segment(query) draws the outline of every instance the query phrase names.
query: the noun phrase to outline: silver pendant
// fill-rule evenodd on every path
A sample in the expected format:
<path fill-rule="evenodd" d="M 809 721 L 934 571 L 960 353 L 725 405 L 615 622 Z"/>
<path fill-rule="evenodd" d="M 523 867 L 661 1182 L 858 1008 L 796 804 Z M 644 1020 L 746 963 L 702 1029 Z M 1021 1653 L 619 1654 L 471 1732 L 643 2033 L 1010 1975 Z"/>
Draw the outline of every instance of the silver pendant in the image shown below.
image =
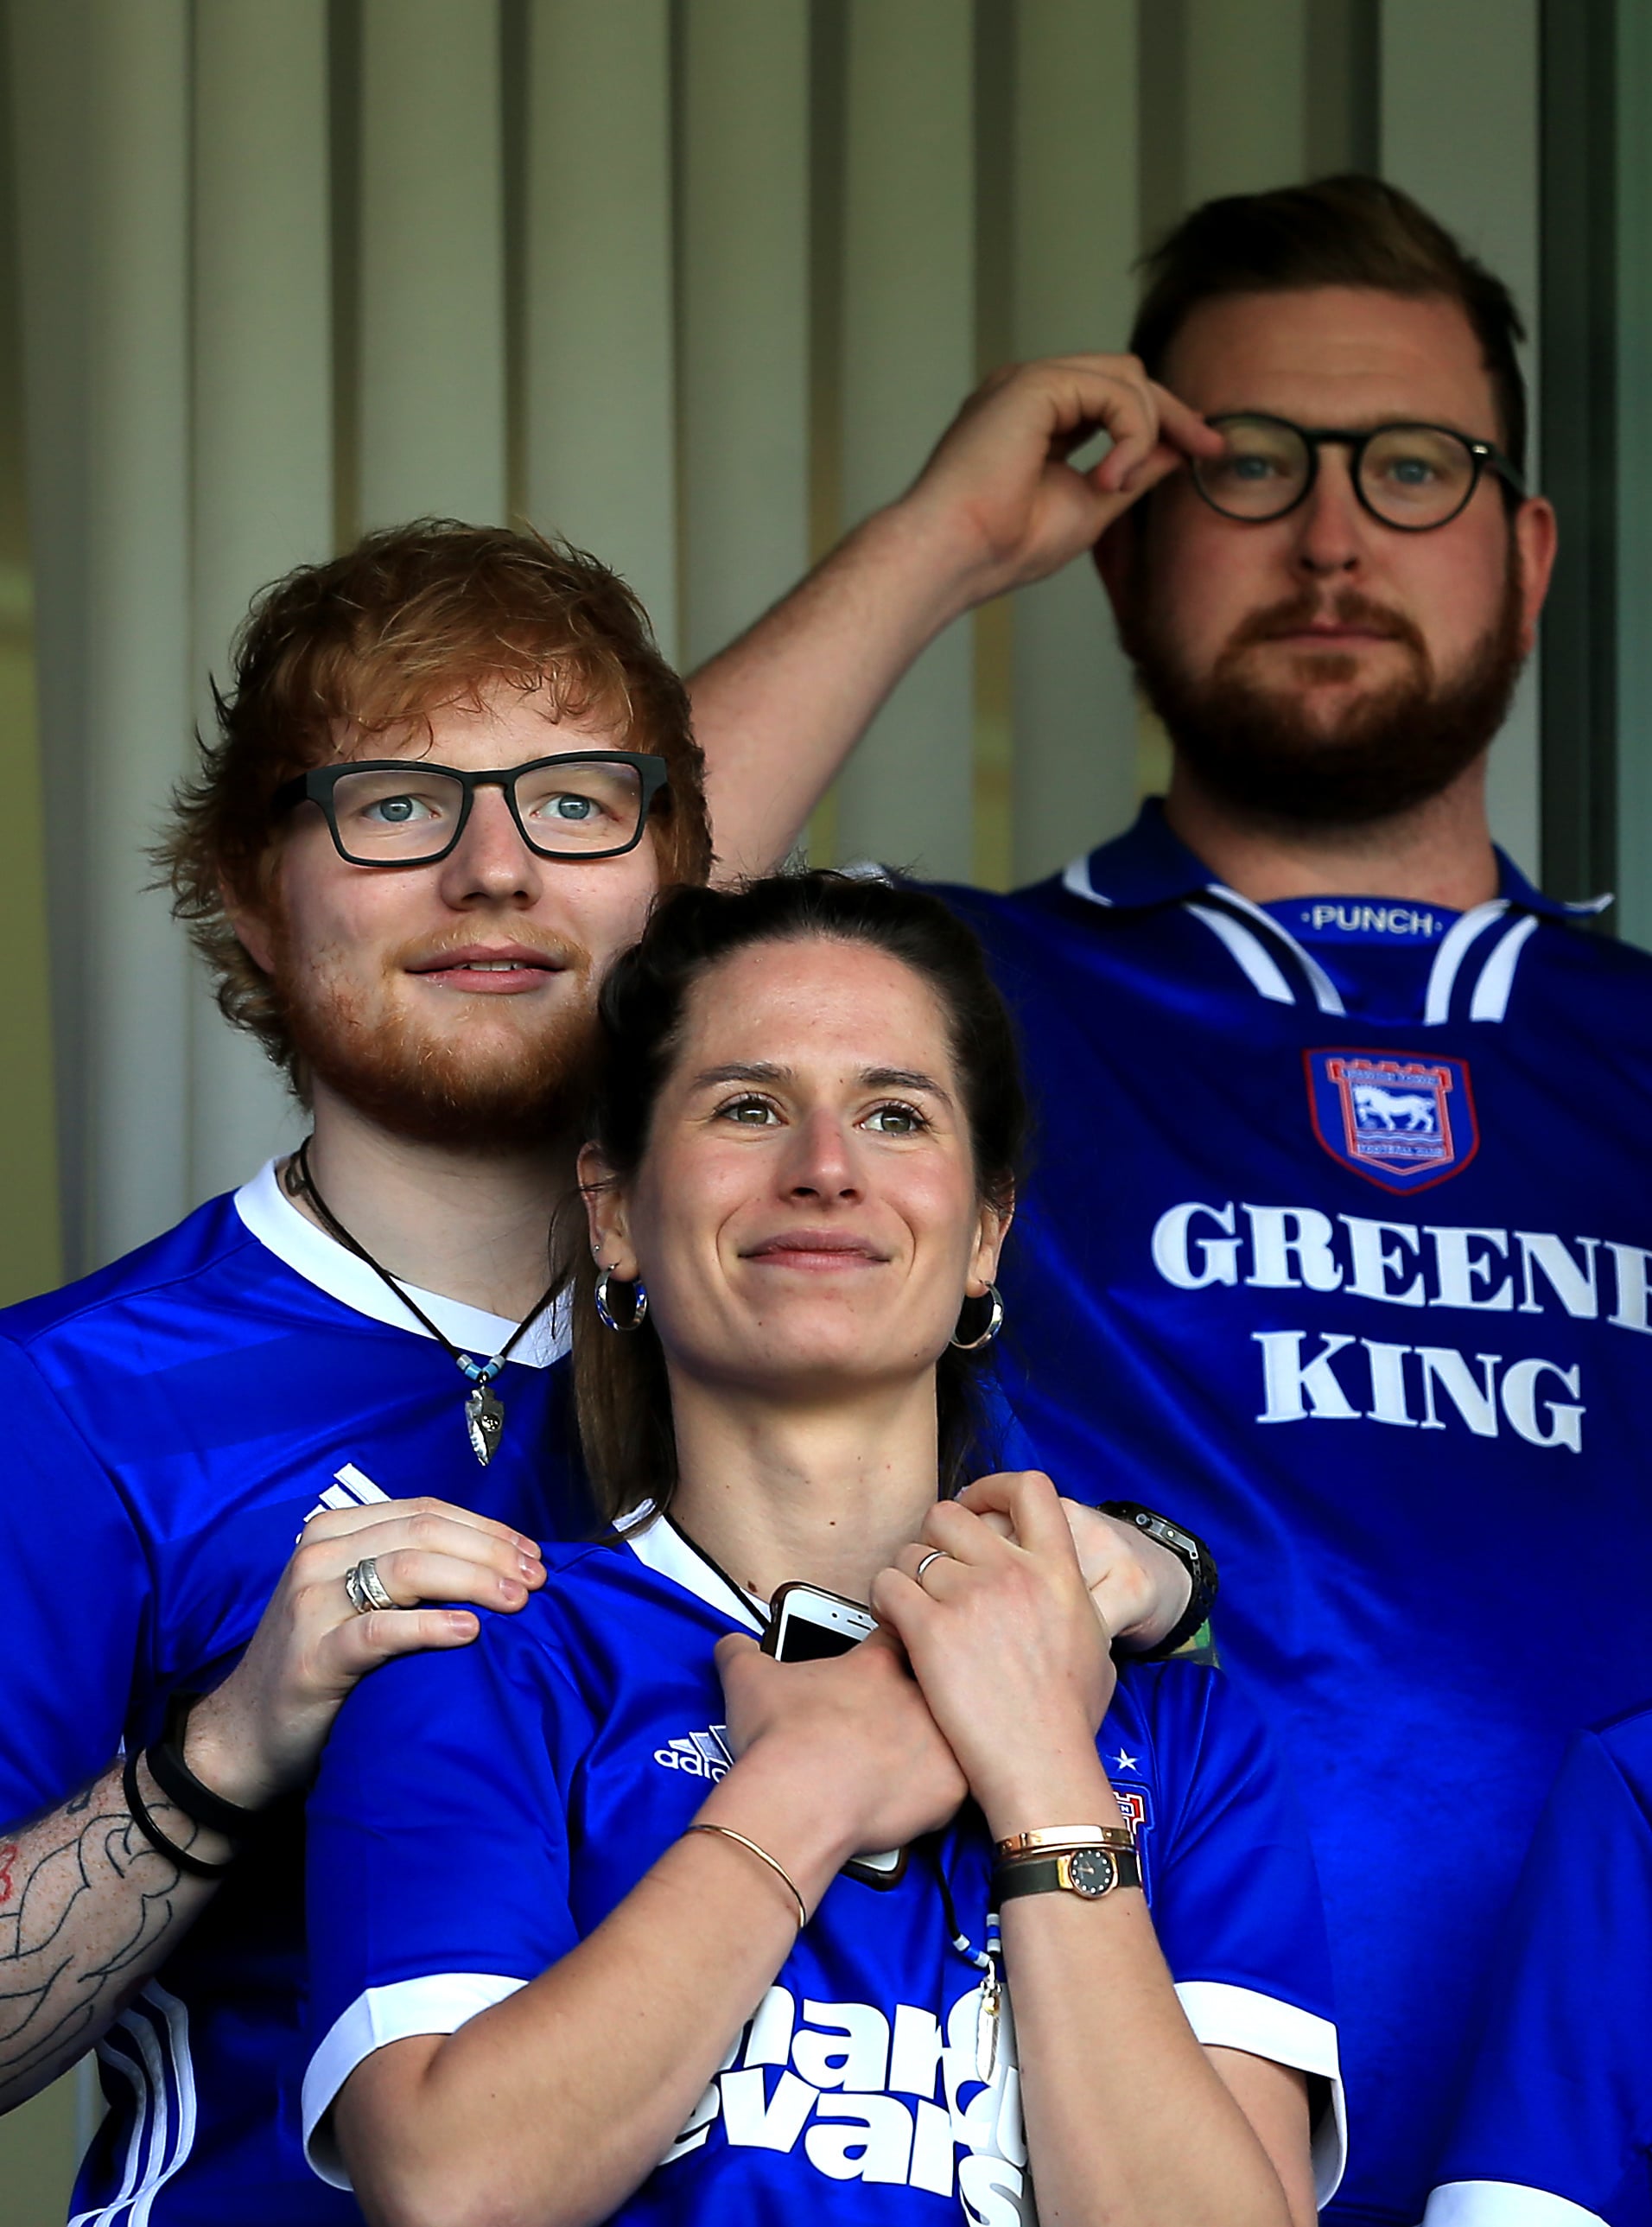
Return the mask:
<path fill-rule="evenodd" d="M 975 2042 L 977 2077 L 986 2086 L 992 2086 L 998 2062 L 1002 1990 L 995 1965 L 982 1983 L 978 1998 Z"/>
<path fill-rule="evenodd" d="M 466 1422 L 472 1446 L 479 1464 L 487 1466 L 502 1438 L 505 1419 L 505 1407 L 487 1384 L 478 1384 L 465 1401 Z"/>

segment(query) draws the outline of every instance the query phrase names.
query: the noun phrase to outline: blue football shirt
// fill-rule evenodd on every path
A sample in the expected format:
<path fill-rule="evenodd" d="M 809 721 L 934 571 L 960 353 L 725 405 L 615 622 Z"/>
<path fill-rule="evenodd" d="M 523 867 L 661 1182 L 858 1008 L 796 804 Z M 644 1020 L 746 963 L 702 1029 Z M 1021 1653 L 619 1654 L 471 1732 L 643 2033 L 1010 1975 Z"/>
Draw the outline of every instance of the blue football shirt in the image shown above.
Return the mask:
<path fill-rule="evenodd" d="M 1642 1711 L 1576 1739 L 1541 1815 L 1496 1960 L 1473 2078 L 1426 2216 L 1425 2227 L 1648 2227 L 1652 2221 L 1652 2052 L 1646 2009 L 1652 1986 L 1652 1711 Z"/>
<path fill-rule="evenodd" d="M 449 2032 L 524 1985 L 594 1930 L 686 1828 L 730 1761 L 712 1649 L 727 1631 L 760 1629 L 753 1608 L 671 1528 L 658 1522 L 609 1542 L 558 1553 L 547 1586 L 518 1619 L 494 1619 L 463 1658 L 393 1664 L 362 1686 L 341 1711 L 310 1805 L 309 1880 L 315 2053 L 304 2087 L 304 2125 L 317 2171 L 344 2179 L 326 2113 L 351 2071 L 376 2049 L 406 2035 Z M 979 2048 L 980 1972 L 954 1943 L 942 1879 L 964 1935 L 985 1939 L 992 1850 L 975 1812 L 937 1839 L 920 1845 L 896 1888 L 836 1880 L 660 2165 L 612 2217 L 634 2227 L 742 2219 L 899 2223 L 964 2217 L 989 2227 L 1031 2219 L 1011 2021 L 994 2055 Z M 1258 1723 L 1217 1672 L 1182 1662 L 1124 1669 L 1098 1745 L 1138 1829 L 1157 1931 L 1190 2022 L 1201 2038 L 1304 2069 L 1320 2083 L 1317 2168 L 1328 2194 L 1341 2163 L 1342 2126 L 1323 1924 L 1307 1839 Z"/>
<path fill-rule="evenodd" d="M 0 1821 L 15 1822 L 63 1796 L 106 1767 L 118 1748 L 155 1737 L 170 1694 L 220 1683 L 252 1635 L 306 1519 L 316 1508 L 433 1495 L 499 1517 L 533 1535 L 578 1535 L 591 1521 L 572 1455 L 562 1323 L 535 1324 L 503 1373 L 506 1435 L 487 1471 L 474 1459 L 462 1417 L 466 1383 L 447 1353 L 407 1317 L 373 1272 L 298 1214 L 267 1169 L 237 1194 L 210 1203 L 162 1238 L 91 1278 L 0 1314 L 0 1398 L 9 1439 L 0 1508 L 0 1557 L 8 1575 L 9 1689 L 0 1733 Z M 76 2217 L 111 2227 L 279 2227 L 357 2219 L 355 2206 L 315 2180 L 300 2153 L 296 2104 L 303 2058 L 303 1851 L 297 1804 L 261 1834 L 175 1952 L 111 2028 L 99 2051 L 108 2109 L 77 2185 Z M 482 1356 L 496 1352 L 514 1325 L 434 1294 L 415 1294 L 454 1343 Z"/>
<path fill-rule="evenodd" d="M 1326 1901 L 1354 2141 L 1335 2220 L 1412 2227 L 1434 2179 L 1470 2006 L 1531 1830 L 1534 1803 L 1575 1729 L 1640 1705 L 1652 1690 L 1652 1619 L 1601 1609 L 1652 1556 L 1652 1500 L 1641 1485 L 1652 1325 L 1652 959 L 1583 929 L 1503 862 L 1501 895 L 1467 913 L 1335 898 L 1260 908 L 1220 886 L 1151 807 L 1132 833 L 1021 893 L 942 892 L 981 935 L 1018 1026 L 1036 1111 L 1031 1169 L 1004 1260 L 999 1373 L 1061 1489 L 1156 1505 L 1209 1538 L 1224 1578 L 1217 1630 L 1225 1661 L 1281 1737 L 1308 1809 Z"/>

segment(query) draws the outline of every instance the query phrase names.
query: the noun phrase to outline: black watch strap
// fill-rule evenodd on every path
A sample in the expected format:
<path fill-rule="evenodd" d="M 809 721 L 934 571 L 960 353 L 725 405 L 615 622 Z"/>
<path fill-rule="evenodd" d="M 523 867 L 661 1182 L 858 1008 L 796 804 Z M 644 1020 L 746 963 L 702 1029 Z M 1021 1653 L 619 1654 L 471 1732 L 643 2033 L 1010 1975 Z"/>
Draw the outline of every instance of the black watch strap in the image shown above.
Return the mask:
<path fill-rule="evenodd" d="M 1144 1879 L 1137 1850 L 1087 1847 L 1045 1856 L 1018 1859 L 996 1867 L 992 1879 L 992 1900 L 996 1907 L 1025 1895 L 1068 1891 L 1082 1899 L 1098 1899 L 1120 1887 L 1141 1887 Z"/>
<path fill-rule="evenodd" d="M 1155 1662 L 1170 1656 L 1194 1637 L 1207 1620 L 1219 1592 L 1219 1578 L 1209 1547 L 1196 1535 L 1145 1505 L 1122 1501 L 1101 1503 L 1100 1512 L 1129 1523 L 1171 1553 L 1189 1573 L 1192 1590 L 1188 1606 L 1170 1632 L 1151 1649 L 1132 1652 L 1131 1660 Z"/>
<path fill-rule="evenodd" d="M 211 1828 L 231 1841 L 245 1838 L 257 1823 L 259 1813 L 229 1801 L 200 1782 L 185 1760 L 183 1745 L 189 1713 L 201 1695 L 176 1692 L 169 1701 L 161 1738 L 146 1751 L 144 1758 L 155 1784 L 169 1803 L 194 1822 Z"/>

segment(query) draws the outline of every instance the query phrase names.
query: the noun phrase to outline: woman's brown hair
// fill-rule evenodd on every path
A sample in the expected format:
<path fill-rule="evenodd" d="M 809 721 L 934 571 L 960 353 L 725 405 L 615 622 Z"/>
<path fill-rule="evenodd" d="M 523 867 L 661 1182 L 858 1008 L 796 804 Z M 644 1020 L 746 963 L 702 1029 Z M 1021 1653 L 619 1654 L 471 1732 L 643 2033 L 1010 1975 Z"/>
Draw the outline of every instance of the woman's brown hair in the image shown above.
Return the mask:
<path fill-rule="evenodd" d="M 675 1061 L 691 993 L 724 958 L 755 945 L 819 940 L 874 947 L 908 967 L 928 984 L 942 1008 L 967 1120 L 978 1195 L 1006 1216 L 1011 1208 L 1028 1120 L 1012 1028 L 974 935 L 936 898 L 907 887 L 820 871 L 760 879 L 728 891 L 683 887 L 662 897 L 640 942 L 615 963 L 600 996 L 601 1077 L 587 1130 L 619 1185 L 634 1177 L 646 1155 L 654 1110 Z M 664 1354 L 651 1323 L 619 1334 L 602 1327 L 594 1305 L 595 1269 L 580 1245 L 575 1282 L 573 1348 L 577 1410 L 584 1456 L 600 1510 L 611 1520 L 647 1499 L 667 1506 L 677 1482 L 676 1451 Z M 966 1481 L 986 1432 L 980 1355 L 948 1346 L 936 1368 L 941 1491 L 954 1492 Z"/>

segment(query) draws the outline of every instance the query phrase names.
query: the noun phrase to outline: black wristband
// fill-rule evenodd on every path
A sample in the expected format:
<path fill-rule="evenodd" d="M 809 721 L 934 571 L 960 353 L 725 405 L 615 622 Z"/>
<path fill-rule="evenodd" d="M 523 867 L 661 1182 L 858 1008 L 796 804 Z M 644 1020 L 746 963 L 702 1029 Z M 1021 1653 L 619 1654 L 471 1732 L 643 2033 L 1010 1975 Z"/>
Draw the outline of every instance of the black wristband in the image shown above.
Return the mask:
<path fill-rule="evenodd" d="M 1134 1848 L 1117 1850 L 1089 1847 L 1010 1860 L 995 1866 L 991 1879 L 991 1902 L 994 1911 L 1008 1901 L 1035 1893 L 1068 1892 L 1085 1900 L 1098 1899 L 1118 1888 L 1140 1888 L 1145 1882 L 1139 1856 Z"/>
<path fill-rule="evenodd" d="M 257 1822 L 259 1813 L 228 1801 L 202 1784 L 189 1768 L 184 1758 L 183 1745 L 189 1713 L 202 1695 L 178 1691 L 169 1703 L 161 1738 L 148 1749 L 145 1758 L 151 1777 L 167 1799 L 194 1822 L 207 1827 L 231 1840 L 245 1837 Z"/>
<path fill-rule="evenodd" d="M 172 1841 L 157 1824 L 143 1799 L 137 1784 L 137 1768 L 141 1752 L 134 1748 L 128 1752 L 123 1771 L 122 1782 L 124 1802 L 134 1822 L 153 1847 L 185 1873 L 202 1879 L 217 1879 L 231 1869 L 235 1860 L 233 1856 L 222 1862 L 209 1862 Z"/>
<path fill-rule="evenodd" d="M 1213 1556 L 1207 1544 L 1182 1526 L 1139 1504 L 1118 1500 L 1101 1503 L 1100 1512 L 1132 1525 L 1170 1551 L 1189 1573 L 1192 1592 L 1187 1609 L 1169 1632 L 1151 1649 L 1131 1652 L 1131 1660 L 1150 1662 L 1166 1659 L 1192 1638 L 1205 1623 L 1218 1595 L 1219 1580 Z"/>

